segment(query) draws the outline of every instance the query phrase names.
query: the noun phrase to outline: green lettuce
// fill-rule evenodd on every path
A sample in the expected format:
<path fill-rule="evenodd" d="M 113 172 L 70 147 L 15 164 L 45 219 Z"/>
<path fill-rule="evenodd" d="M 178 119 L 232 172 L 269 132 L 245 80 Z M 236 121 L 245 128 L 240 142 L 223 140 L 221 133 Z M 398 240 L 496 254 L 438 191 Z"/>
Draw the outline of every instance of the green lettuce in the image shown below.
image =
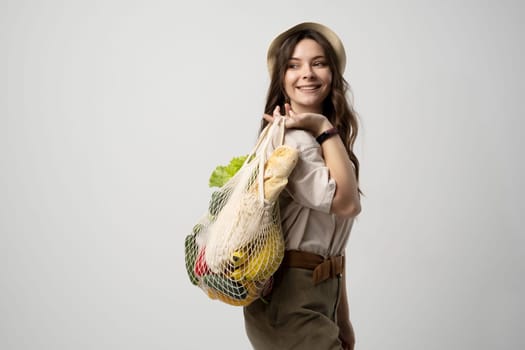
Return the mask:
<path fill-rule="evenodd" d="M 229 164 L 225 166 L 217 166 L 210 176 L 209 181 L 209 187 L 222 187 L 227 181 L 233 177 L 242 166 L 247 158 L 247 155 L 232 158 Z"/>

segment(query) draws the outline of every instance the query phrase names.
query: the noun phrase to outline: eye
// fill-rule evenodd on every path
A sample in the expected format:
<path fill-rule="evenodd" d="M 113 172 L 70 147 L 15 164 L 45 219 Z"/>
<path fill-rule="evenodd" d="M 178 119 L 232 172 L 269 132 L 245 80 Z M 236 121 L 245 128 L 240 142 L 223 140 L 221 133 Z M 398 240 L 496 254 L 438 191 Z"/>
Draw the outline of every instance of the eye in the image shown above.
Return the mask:
<path fill-rule="evenodd" d="M 289 63 L 288 66 L 289 69 L 294 69 L 298 68 L 299 65 L 295 63 Z"/>
<path fill-rule="evenodd" d="M 315 61 L 313 64 L 313 66 L 318 67 L 324 67 L 326 66 L 326 62 L 322 61 Z"/>

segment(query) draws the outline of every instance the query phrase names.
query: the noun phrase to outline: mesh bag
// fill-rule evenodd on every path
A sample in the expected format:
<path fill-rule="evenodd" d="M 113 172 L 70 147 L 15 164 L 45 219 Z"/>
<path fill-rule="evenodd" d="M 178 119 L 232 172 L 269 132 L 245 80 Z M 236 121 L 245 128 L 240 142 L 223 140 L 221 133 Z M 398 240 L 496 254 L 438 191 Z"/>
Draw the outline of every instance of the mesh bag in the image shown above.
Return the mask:
<path fill-rule="evenodd" d="M 235 175 L 216 191 L 212 194 L 208 210 L 193 228 L 193 232 L 185 238 L 185 260 L 187 272 L 191 282 L 201 288 L 210 298 L 219 300 L 231 305 L 246 306 L 259 297 L 264 289 L 271 283 L 272 276 L 282 261 L 284 254 L 284 243 L 279 212 L 278 198 L 288 181 L 288 177 L 297 163 L 298 152 L 291 147 L 283 145 L 284 135 L 284 119 L 278 118 L 263 130 L 254 148 Z"/>

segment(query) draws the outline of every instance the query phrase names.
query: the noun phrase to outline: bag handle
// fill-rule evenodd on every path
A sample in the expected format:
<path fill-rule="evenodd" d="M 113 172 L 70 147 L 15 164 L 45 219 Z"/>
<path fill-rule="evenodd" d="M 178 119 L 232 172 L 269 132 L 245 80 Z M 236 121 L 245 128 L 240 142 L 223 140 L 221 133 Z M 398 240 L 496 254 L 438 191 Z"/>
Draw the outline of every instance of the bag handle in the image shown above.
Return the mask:
<path fill-rule="evenodd" d="M 268 132 L 264 136 L 264 143 L 261 147 L 262 153 L 259 158 L 259 174 L 258 178 L 259 184 L 259 200 L 264 204 L 264 168 L 267 158 L 267 151 L 275 133 L 279 132 L 278 146 L 283 145 L 284 141 L 285 126 L 285 122 L 284 117 L 278 117 L 272 122 Z M 258 149 L 255 150 L 258 151 Z"/>
<path fill-rule="evenodd" d="M 278 146 L 283 145 L 284 141 L 285 128 L 284 117 L 276 117 L 273 122 L 267 124 L 261 132 L 255 145 L 248 155 L 245 161 L 241 167 L 242 168 L 251 161 L 252 158 L 262 149 L 265 153 L 272 139 L 272 135 L 274 135 L 276 131 L 275 129 L 279 126 L 279 133 Z M 266 154 L 264 154 L 264 159 L 266 162 Z"/>
<path fill-rule="evenodd" d="M 259 199 L 263 204 L 264 200 L 264 168 L 267 158 L 267 150 L 275 134 L 279 131 L 278 146 L 284 145 L 285 123 L 284 117 L 276 117 L 273 122 L 267 124 L 260 134 L 256 144 L 245 160 L 239 171 L 247 166 L 259 152 L 258 169 L 259 174 L 263 174 L 262 176 L 258 176 L 258 181 Z"/>

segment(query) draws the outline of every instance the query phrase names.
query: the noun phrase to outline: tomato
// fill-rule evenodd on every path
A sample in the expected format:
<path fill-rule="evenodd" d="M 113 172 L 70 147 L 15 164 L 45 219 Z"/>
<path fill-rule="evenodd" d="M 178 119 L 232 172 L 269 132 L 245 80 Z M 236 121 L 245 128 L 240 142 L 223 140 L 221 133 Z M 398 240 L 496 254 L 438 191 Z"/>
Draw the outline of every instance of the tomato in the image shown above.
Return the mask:
<path fill-rule="evenodd" d="M 195 270 L 194 268 L 195 275 L 199 276 L 199 277 L 204 275 L 208 273 L 209 272 L 209 268 L 205 260 L 205 248 L 203 247 L 200 251 L 195 263 Z"/>

